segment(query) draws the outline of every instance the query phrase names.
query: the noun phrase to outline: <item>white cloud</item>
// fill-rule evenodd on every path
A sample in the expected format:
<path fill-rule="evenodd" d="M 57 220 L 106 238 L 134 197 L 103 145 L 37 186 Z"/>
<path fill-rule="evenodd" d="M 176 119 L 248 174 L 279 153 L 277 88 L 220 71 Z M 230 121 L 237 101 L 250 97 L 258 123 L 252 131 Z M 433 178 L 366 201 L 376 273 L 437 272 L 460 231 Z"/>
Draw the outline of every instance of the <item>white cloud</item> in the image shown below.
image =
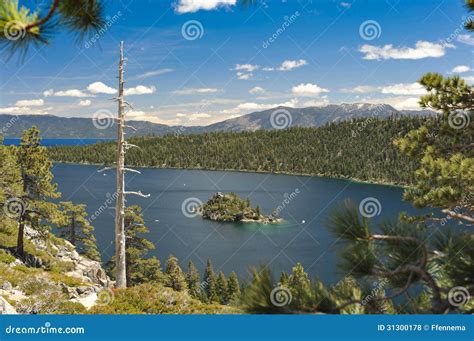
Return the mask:
<path fill-rule="evenodd" d="M 236 114 L 244 112 L 246 113 L 255 111 L 260 110 L 264 110 L 274 108 L 279 106 L 290 107 L 295 107 L 298 103 L 298 99 L 294 98 L 286 102 L 282 103 L 262 103 L 248 102 L 239 104 L 236 108 L 228 109 L 223 111 L 224 114 Z"/>
<path fill-rule="evenodd" d="M 406 95 L 422 95 L 426 94 L 426 91 L 424 87 L 418 83 L 409 83 L 405 84 L 403 83 L 399 83 L 401 84 L 396 84 L 383 87 L 382 87 L 381 91 L 383 94 Z"/>
<path fill-rule="evenodd" d="M 253 74 L 251 73 L 236 72 L 238 73 L 236 74 L 238 79 L 243 80 L 247 80 L 253 77 Z"/>
<path fill-rule="evenodd" d="M 143 79 L 161 75 L 166 73 L 174 71 L 173 69 L 169 68 L 163 68 L 165 69 L 160 69 L 153 71 L 146 72 L 142 74 L 140 74 L 134 77 L 136 79 Z"/>
<path fill-rule="evenodd" d="M 124 94 L 127 95 L 138 95 L 151 94 L 155 92 L 156 90 L 157 89 L 153 86 L 148 87 L 146 86 L 140 85 L 133 88 L 127 88 L 124 90 Z"/>
<path fill-rule="evenodd" d="M 95 82 L 91 84 L 87 87 L 87 89 L 88 91 L 95 94 L 113 94 L 117 93 L 117 90 L 113 88 L 108 86 L 101 82 Z"/>
<path fill-rule="evenodd" d="M 464 80 L 469 83 L 472 84 L 474 83 L 474 76 L 467 76 L 462 78 L 464 79 Z"/>
<path fill-rule="evenodd" d="M 351 8 L 352 4 L 347 2 L 341 2 L 340 5 L 341 6 L 345 8 Z"/>
<path fill-rule="evenodd" d="M 177 112 L 176 117 L 186 117 L 186 115 L 182 113 L 178 113 Z"/>
<path fill-rule="evenodd" d="M 325 106 L 329 104 L 329 98 L 328 100 L 327 96 L 323 96 L 319 99 L 316 99 L 308 101 L 307 101 L 303 104 L 305 108 L 306 107 L 318 107 Z"/>
<path fill-rule="evenodd" d="M 77 104 L 80 106 L 89 106 L 91 105 L 91 101 L 89 100 L 79 100 L 81 101 Z"/>
<path fill-rule="evenodd" d="M 471 71 L 471 68 L 468 66 L 464 65 L 461 65 L 454 67 L 451 72 L 456 73 L 462 73 L 466 72 Z"/>
<path fill-rule="evenodd" d="M 378 89 L 377 87 L 365 85 L 361 85 L 353 88 L 345 88 L 341 89 L 341 92 L 348 93 L 368 93 L 377 91 Z"/>
<path fill-rule="evenodd" d="M 176 12 L 181 14 L 186 13 L 192 13 L 196 12 L 200 10 L 212 10 L 216 9 L 220 7 L 225 7 L 234 6 L 238 0 L 179 0 L 175 5 Z"/>
<path fill-rule="evenodd" d="M 250 89 L 249 92 L 251 94 L 261 94 L 265 93 L 265 89 L 261 88 L 263 87 L 256 86 L 256 87 Z"/>
<path fill-rule="evenodd" d="M 0 114 L 9 114 L 24 115 L 22 114 L 29 115 L 46 115 L 49 113 L 48 112 L 38 109 L 32 109 L 28 107 L 24 107 L 16 106 L 14 107 L 8 107 L 0 108 Z"/>
<path fill-rule="evenodd" d="M 194 121 L 205 118 L 210 118 L 211 116 L 210 114 L 204 113 L 196 113 L 188 116 L 188 120 L 190 121 Z"/>
<path fill-rule="evenodd" d="M 318 85 L 309 83 L 305 84 L 302 83 L 297 86 L 292 87 L 292 93 L 294 96 L 311 97 L 319 95 L 320 93 L 329 92 L 329 90 L 324 88 L 319 87 Z"/>
<path fill-rule="evenodd" d="M 436 58 L 444 56 L 447 48 L 454 48 L 454 46 L 450 44 L 445 44 L 433 43 L 426 41 L 417 41 L 414 48 L 412 47 L 406 47 L 394 48 L 392 44 L 385 45 L 381 47 L 370 45 L 363 45 L 359 50 L 360 52 L 365 53 L 364 59 L 370 60 L 391 59 L 419 59 L 431 57 Z"/>
<path fill-rule="evenodd" d="M 51 89 L 44 91 L 43 94 L 46 97 L 54 96 L 57 97 L 94 97 L 93 95 L 89 94 L 77 89 L 73 89 L 60 91 L 55 92 L 53 89 Z"/>
<path fill-rule="evenodd" d="M 15 106 L 20 107 L 27 107 L 36 106 L 40 106 L 44 105 L 44 100 L 42 99 L 33 99 L 31 100 L 20 100 L 15 103 Z"/>
<path fill-rule="evenodd" d="M 182 89 L 174 91 L 173 93 L 179 95 L 187 95 L 198 94 L 215 93 L 220 91 L 219 89 L 215 88 L 185 88 L 187 89 Z"/>
<path fill-rule="evenodd" d="M 370 99 L 372 98 L 361 99 L 361 102 L 365 103 L 376 104 L 387 104 L 392 106 L 398 110 L 422 110 L 418 103 L 419 99 L 418 97 L 397 96 L 395 97 L 382 98 Z"/>
<path fill-rule="evenodd" d="M 272 67 L 265 67 L 261 69 L 264 71 L 273 71 L 276 69 Z"/>
<path fill-rule="evenodd" d="M 259 69 L 259 65 L 247 64 L 236 64 L 234 70 L 238 71 L 242 71 L 251 72 L 256 70 Z"/>
<path fill-rule="evenodd" d="M 458 41 L 462 43 L 470 45 L 474 45 L 474 37 L 473 37 L 468 34 L 463 34 L 458 36 Z"/>
<path fill-rule="evenodd" d="M 307 64 L 307 61 L 303 59 L 298 59 L 300 60 L 285 60 L 278 69 L 278 70 L 283 71 L 289 71 L 296 68 L 303 66 Z"/>

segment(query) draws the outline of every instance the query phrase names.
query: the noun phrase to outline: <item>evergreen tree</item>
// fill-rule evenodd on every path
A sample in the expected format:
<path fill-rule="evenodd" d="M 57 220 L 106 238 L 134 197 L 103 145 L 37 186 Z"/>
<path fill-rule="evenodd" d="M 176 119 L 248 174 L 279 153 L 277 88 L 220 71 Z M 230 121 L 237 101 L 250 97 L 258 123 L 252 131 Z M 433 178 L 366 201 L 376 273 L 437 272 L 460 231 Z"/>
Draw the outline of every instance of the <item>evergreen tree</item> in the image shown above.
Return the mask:
<path fill-rule="evenodd" d="M 96 241 L 93 233 L 94 229 L 87 219 L 87 213 L 83 204 L 79 205 L 75 205 L 71 202 L 59 202 L 59 209 L 60 213 L 55 222 L 59 231 L 59 236 L 67 240 L 73 244 L 79 252 L 91 259 L 100 261 L 100 254 L 97 248 Z"/>
<path fill-rule="evenodd" d="M 14 146 L 9 147 L 3 145 L 3 137 L 0 135 L 0 190 L 0 224 L 4 223 L 4 218 L 15 218 L 19 212 L 19 211 L 13 209 L 16 207 L 8 207 L 8 204 L 12 204 L 15 199 L 20 197 L 22 188 L 20 172 L 17 162 Z M 23 207 L 20 201 L 20 206 L 19 206 L 20 212 Z"/>
<path fill-rule="evenodd" d="M 189 261 L 188 266 L 188 271 L 186 275 L 186 279 L 188 286 L 188 291 L 191 296 L 202 301 L 205 301 L 205 292 L 202 290 L 200 276 L 198 270 L 192 261 Z"/>
<path fill-rule="evenodd" d="M 232 273 L 231 271 L 228 281 L 228 291 L 227 295 L 229 304 L 230 303 L 234 303 L 238 301 L 241 295 L 240 286 L 237 275 L 234 271 Z"/>
<path fill-rule="evenodd" d="M 39 47 L 48 43 L 51 33 L 59 30 L 63 27 L 78 34 L 81 38 L 97 32 L 104 27 L 105 23 L 103 12 L 103 3 L 99 0 L 51 0 L 49 8 L 45 14 L 41 17 L 41 6 L 31 9 L 24 6 L 20 6 L 18 0 L 2 0 L 0 3 L 0 44 L 12 53 L 19 51 L 23 53 L 27 51 L 31 44 Z"/>
<path fill-rule="evenodd" d="M 180 291 L 185 290 L 187 287 L 186 277 L 179 265 L 177 258 L 172 255 L 170 255 L 167 261 L 166 267 L 167 285 L 175 290 Z"/>
<path fill-rule="evenodd" d="M 279 285 L 284 286 L 288 286 L 289 284 L 289 276 L 287 272 L 283 271 L 280 276 L 279 283 Z"/>
<path fill-rule="evenodd" d="M 288 277 L 287 284 L 292 294 L 292 300 L 291 304 L 298 309 L 303 310 L 310 310 L 312 305 L 314 305 L 313 301 L 314 301 L 312 293 L 311 283 L 308 275 L 301 264 L 297 263 L 292 270 L 292 274 Z"/>
<path fill-rule="evenodd" d="M 145 226 L 145 222 L 141 210 L 141 206 L 135 205 L 126 208 L 125 213 L 126 252 L 126 270 L 127 283 L 131 286 L 143 283 L 150 282 L 163 281 L 163 276 L 159 260 L 155 257 L 146 258 L 149 251 L 155 248 L 154 244 L 142 235 L 149 233 L 149 229 Z M 110 273 L 112 277 L 115 272 L 115 256 L 108 262 Z"/>
<path fill-rule="evenodd" d="M 217 278 L 216 285 L 216 292 L 218 297 L 221 304 L 227 304 L 229 300 L 228 293 L 228 281 L 226 278 L 225 274 L 221 271 L 218 276 Z"/>
<path fill-rule="evenodd" d="M 406 136 L 395 141 L 400 150 L 405 153 L 419 164 L 419 168 L 415 173 L 414 185 L 405 191 L 405 199 L 412 202 L 418 208 L 428 207 L 441 209 L 448 219 L 456 219 L 459 223 L 474 224 L 474 160 L 472 152 L 474 141 L 473 129 L 474 123 L 474 88 L 457 76 L 446 78 L 439 74 L 430 73 L 423 76 L 419 81 L 429 93 L 420 99 L 420 106 L 441 111 L 441 115 L 437 121 L 427 121 L 425 125 L 409 132 Z M 445 221 L 447 218 L 433 217 L 433 219 Z"/>
<path fill-rule="evenodd" d="M 217 302 L 219 302 L 219 297 L 217 293 L 217 278 L 214 272 L 212 263 L 210 259 L 208 259 L 206 269 L 204 275 L 205 289 L 208 303 Z"/>
<path fill-rule="evenodd" d="M 57 213 L 57 206 L 47 200 L 61 197 L 57 190 L 57 185 L 52 183 L 53 175 L 51 171 L 52 163 L 48 156 L 47 148 L 40 145 L 40 141 L 39 130 L 34 126 L 25 131 L 21 140 L 20 145 L 17 149 L 17 163 L 21 176 L 22 189 L 21 204 L 24 207 L 18 216 L 18 225 L 17 252 L 20 256 L 24 254 L 24 230 L 26 225 L 45 235 L 50 228 L 46 221 L 52 221 Z"/>

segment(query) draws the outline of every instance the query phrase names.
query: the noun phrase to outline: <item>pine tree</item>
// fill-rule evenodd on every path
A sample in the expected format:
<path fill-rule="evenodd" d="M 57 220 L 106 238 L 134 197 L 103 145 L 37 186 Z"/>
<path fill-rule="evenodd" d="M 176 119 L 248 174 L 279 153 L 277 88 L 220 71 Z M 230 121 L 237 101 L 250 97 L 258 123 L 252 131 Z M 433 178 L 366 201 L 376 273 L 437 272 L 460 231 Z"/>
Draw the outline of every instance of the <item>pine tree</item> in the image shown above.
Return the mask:
<path fill-rule="evenodd" d="M 21 140 L 20 145 L 17 150 L 17 163 L 20 170 L 22 186 L 22 190 L 21 203 L 24 207 L 18 218 L 18 225 L 17 252 L 20 256 L 24 254 L 24 232 L 26 224 L 45 236 L 50 227 L 45 221 L 52 221 L 57 213 L 57 206 L 47 200 L 61 197 L 57 190 L 57 185 L 52 183 L 53 175 L 51 171 L 52 163 L 48 156 L 47 148 L 40 145 L 40 132 L 35 126 L 25 131 Z"/>
<path fill-rule="evenodd" d="M 285 287 L 289 285 L 289 276 L 287 272 L 283 271 L 280 276 L 279 283 L 279 285 L 284 286 L 286 286 Z"/>
<path fill-rule="evenodd" d="M 96 241 L 93 233 L 94 229 L 87 219 L 87 213 L 83 204 L 75 205 L 71 202 L 60 202 L 59 207 L 60 213 L 55 221 L 56 225 L 59 230 L 59 236 L 67 240 L 76 246 L 79 253 L 83 254 L 89 258 L 95 260 L 100 261 L 100 254 L 97 248 Z"/>
<path fill-rule="evenodd" d="M 43 6 L 32 9 L 19 5 L 19 0 L 2 0 L 0 3 L 0 44 L 9 50 L 12 54 L 18 51 L 25 53 L 31 45 L 38 47 L 48 43 L 52 32 L 55 32 L 65 28 L 77 34 L 81 38 L 94 34 L 104 27 L 105 23 L 103 11 L 104 7 L 102 1 L 98 0 L 52 0 L 48 10 L 44 16 L 39 15 Z"/>
<path fill-rule="evenodd" d="M 188 266 L 188 271 L 186 275 L 186 279 L 188 286 L 188 291 L 191 296 L 197 299 L 204 300 L 205 300 L 205 294 L 201 287 L 201 283 L 200 276 L 198 270 L 192 261 L 189 261 Z"/>
<path fill-rule="evenodd" d="M 206 269 L 204 275 L 205 289 L 208 303 L 217 302 L 219 302 L 219 297 L 217 293 L 217 278 L 214 272 L 212 263 L 210 259 L 208 259 Z"/>
<path fill-rule="evenodd" d="M 237 275 L 234 271 L 232 273 L 231 271 L 228 281 L 228 291 L 227 295 L 229 304 L 230 303 L 234 303 L 238 301 L 240 297 L 241 293 L 240 290 L 240 286 Z"/>
<path fill-rule="evenodd" d="M 144 221 L 140 206 L 134 205 L 126 208 L 124 222 L 126 237 L 126 279 L 128 284 L 132 286 L 143 283 L 162 281 L 163 277 L 159 260 L 155 257 L 146 258 L 149 251 L 155 248 L 154 244 L 143 236 L 150 232 Z M 115 274 L 115 255 L 108 263 L 111 275 Z"/>
<path fill-rule="evenodd" d="M 472 155 L 472 146 L 474 142 L 474 137 L 472 133 L 474 122 L 474 88 L 457 76 L 445 78 L 441 75 L 429 73 L 423 76 L 420 81 L 429 93 L 421 98 L 420 103 L 422 107 L 431 108 L 442 112 L 437 121 L 431 121 L 417 129 L 409 132 L 406 136 L 395 141 L 400 150 L 418 162 L 420 167 L 415 174 L 415 182 L 413 186 L 405 191 L 405 199 L 413 202 L 414 206 L 420 208 L 428 207 L 441 208 L 449 219 L 456 219 L 461 223 L 474 224 L 474 216 L 474 159 Z M 442 220 L 442 217 L 432 217 L 436 220 Z"/>
<path fill-rule="evenodd" d="M 179 291 L 186 290 L 187 286 L 186 278 L 183 272 L 178 263 L 177 258 L 172 255 L 170 255 L 167 261 L 166 267 L 167 285 L 175 290 Z"/>
<path fill-rule="evenodd" d="M 21 190 L 22 188 L 20 171 L 17 162 L 17 157 L 15 153 L 15 146 L 8 147 L 3 145 L 3 137 L 0 135 L 0 190 L 0 224 L 4 224 L 4 218 L 10 219 L 15 217 L 20 212 L 14 209 L 16 208 L 7 206 L 13 204 L 13 201 L 21 196 Z M 18 208 L 21 210 L 23 207 L 20 200 Z"/>
<path fill-rule="evenodd" d="M 219 298 L 219 302 L 222 304 L 227 304 L 229 300 L 228 293 L 228 281 L 226 278 L 225 274 L 221 271 L 218 276 L 217 278 L 216 285 L 216 291 L 217 295 Z"/>
<path fill-rule="evenodd" d="M 287 284 L 292 294 L 292 305 L 302 310 L 310 310 L 314 300 L 313 299 L 311 284 L 309 277 L 300 263 L 297 263 L 292 270 L 292 274 L 289 276 Z"/>

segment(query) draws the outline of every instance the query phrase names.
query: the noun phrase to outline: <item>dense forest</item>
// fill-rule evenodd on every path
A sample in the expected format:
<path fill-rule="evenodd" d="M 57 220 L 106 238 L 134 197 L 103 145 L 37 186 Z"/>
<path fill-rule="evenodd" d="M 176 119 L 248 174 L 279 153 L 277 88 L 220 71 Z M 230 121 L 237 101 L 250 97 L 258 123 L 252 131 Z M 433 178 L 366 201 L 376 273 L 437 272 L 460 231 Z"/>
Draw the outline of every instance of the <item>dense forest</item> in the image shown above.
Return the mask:
<path fill-rule="evenodd" d="M 417 163 L 398 151 L 393 141 L 429 121 L 435 121 L 437 118 L 403 117 L 383 119 L 368 118 L 329 124 L 318 128 L 293 128 L 285 130 L 279 130 L 247 132 L 218 132 L 195 135 L 168 135 L 161 137 L 137 137 L 129 140 L 140 148 L 131 148 L 127 155 L 127 164 L 139 167 L 182 168 L 226 170 L 237 170 L 316 175 L 357 179 L 364 181 L 403 184 L 413 183 Z M 115 143 L 103 143 L 80 147 L 69 146 L 49 148 L 50 155 L 53 160 L 59 162 L 88 163 L 111 165 L 114 161 Z"/>

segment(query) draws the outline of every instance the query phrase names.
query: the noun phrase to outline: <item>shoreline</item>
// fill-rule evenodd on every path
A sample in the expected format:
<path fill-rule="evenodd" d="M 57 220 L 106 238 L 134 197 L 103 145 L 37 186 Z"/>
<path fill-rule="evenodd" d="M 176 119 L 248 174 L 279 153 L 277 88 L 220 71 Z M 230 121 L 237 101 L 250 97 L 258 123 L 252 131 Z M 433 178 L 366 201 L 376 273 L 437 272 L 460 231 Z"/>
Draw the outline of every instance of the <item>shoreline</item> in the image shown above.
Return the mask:
<path fill-rule="evenodd" d="M 334 180 L 344 180 L 349 181 L 356 184 L 366 184 L 384 186 L 400 188 L 405 189 L 410 186 L 406 184 L 391 183 L 393 182 L 375 181 L 363 180 L 355 178 L 351 178 L 339 176 L 333 176 L 314 174 L 302 173 L 280 172 L 273 172 L 253 170 L 239 169 L 238 170 L 232 169 L 222 169 L 196 168 L 163 167 L 151 166 L 141 166 L 127 165 L 135 168 L 148 169 L 191 170 L 212 171 L 235 172 L 247 173 L 264 174 L 284 175 L 293 176 L 313 177 L 324 178 Z M 107 167 L 106 165 L 98 163 L 87 163 L 60 161 L 54 161 L 53 159 L 53 164 L 79 165 Z"/>

